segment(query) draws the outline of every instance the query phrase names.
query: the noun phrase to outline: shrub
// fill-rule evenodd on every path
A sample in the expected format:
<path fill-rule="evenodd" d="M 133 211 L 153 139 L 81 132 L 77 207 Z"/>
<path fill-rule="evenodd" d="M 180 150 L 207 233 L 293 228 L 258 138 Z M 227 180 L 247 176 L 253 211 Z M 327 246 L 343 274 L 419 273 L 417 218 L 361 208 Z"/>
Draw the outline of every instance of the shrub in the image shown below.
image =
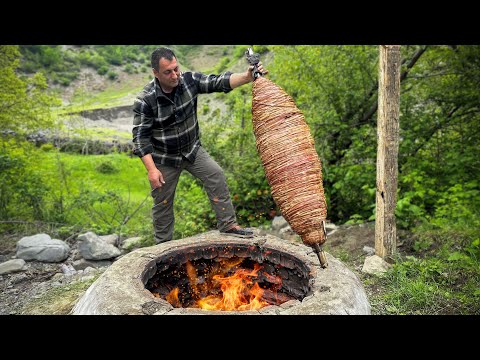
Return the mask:
<path fill-rule="evenodd" d="M 45 152 L 49 152 L 55 149 L 54 145 L 50 143 L 45 143 L 40 146 L 40 150 L 41 150 Z"/>
<path fill-rule="evenodd" d="M 118 172 L 118 171 L 110 161 L 106 161 L 102 162 L 96 166 L 96 170 L 101 173 L 106 174 L 110 174 Z"/>
<path fill-rule="evenodd" d="M 115 72 L 111 70 L 109 71 L 108 71 L 107 75 L 110 80 L 114 80 L 118 78 L 118 74 Z"/>
<path fill-rule="evenodd" d="M 104 65 L 97 69 L 97 73 L 100 75 L 104 75 L 107 74 L 107 73 L 109 69 L 107 65 Z"/>

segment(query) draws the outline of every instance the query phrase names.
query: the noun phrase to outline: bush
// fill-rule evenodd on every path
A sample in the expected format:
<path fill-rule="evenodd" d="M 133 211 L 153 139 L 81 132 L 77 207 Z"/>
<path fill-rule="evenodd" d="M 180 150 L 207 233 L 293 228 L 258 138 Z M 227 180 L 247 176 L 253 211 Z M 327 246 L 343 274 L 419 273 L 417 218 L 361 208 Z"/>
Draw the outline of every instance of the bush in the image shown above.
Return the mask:
<path fill-rule="evenodd" d="M 104 65 L 97 69 L 97 73 L 100 75 L 106 75 L 109 70 L 108 66 L 106 65 Z"/>
<path fill-rule="evenodd" d="M 110 161 L 106 161 L 102 162 L 96 166 L 96 170 L 101 173 L 106 174 L 110 174 L 118 172 L 118 171 Z"/>
<path fill-rule="evenodd" d="M 114 80 L 118 78 L 118 74 L 115 72 L 111 70 L 109 71 L 108 71 L 107 75 L 110 80 Z"/>
<path fill-rule="evenodd" d="M 124 71 L 129 74 L 131 74 L 135 72 L 135 67 L 131 64 L 130 63 L 128 64 L 124 67 Z"/>
<path fill-rule="evenodd" d="M 53 144 L 49 143 L 45 143 L 40 146 L 40 150 L 44 151 L 45 152 L 49 152 L 55 149 L 55 146 Z"/>

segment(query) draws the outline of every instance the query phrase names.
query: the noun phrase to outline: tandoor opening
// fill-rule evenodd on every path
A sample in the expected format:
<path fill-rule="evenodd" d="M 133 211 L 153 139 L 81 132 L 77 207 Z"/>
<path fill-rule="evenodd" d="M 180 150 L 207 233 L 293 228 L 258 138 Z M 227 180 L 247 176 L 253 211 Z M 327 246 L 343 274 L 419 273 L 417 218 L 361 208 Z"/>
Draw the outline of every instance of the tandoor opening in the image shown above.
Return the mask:
<path fill-rule="evenodd" d="M 193 246 L 186 251 L 184 249 L 171 252 L 157 260 L 157 271 L 146 283 L 146 288 L 155 296 L 166 300 L 173 306 L 179 308 L 198 308 L 208 310 L 241 311 L 258 309 L 270 305 L 279 305 L 290 300 L 302 300 L 310 290 L 312 279 L 308 266 L 302 261 L 289 253 L 254 245 L 222 244 L 215 244 L 206 246 Z"/>

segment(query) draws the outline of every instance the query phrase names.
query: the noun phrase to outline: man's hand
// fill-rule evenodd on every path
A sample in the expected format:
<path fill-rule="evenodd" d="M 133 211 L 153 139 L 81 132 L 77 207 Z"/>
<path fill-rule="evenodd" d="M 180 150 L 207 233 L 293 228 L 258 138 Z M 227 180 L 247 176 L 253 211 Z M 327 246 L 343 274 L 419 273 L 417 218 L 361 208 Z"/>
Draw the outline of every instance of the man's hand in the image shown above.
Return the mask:
<path fill-rule="evenodd" d="M 265 75 L 268 74 L 269 71 L 264 69 L 262 64 L 260 61 L 257 65 L 257 70 L 261 75 Z M 254 65 L 250 65 L 248 69 L 249 76 L 252 80 L 253 78 Z"/>
<path fill-rule="evenodd" d="M 254 80 L 253 73 L 254 69 L 254 65 L 250 65 L 247 70 L 247 71 L 240 73 L 235 73 L 231 74 L 230 79 L 230 85 L 232 89 L 245 84 L 250 83 Z M 260 61 L 257 65 L 257 70 L 260 74 L 265 75 L 268 73 L 263 67 L 262 63 Z"/>
<path fill-rule="evenodd" d="M 148 179 L 150 183 L 151 187 L 152 191 L 153 190 L 162 186 L 165 182 L 163 178 L 163 174 L 156 168 L 155 168 L 148 171 Z"/>
<path fill-rule="evenodd" d="M 152 154 L 149 153 L 142 157 L 141 158 L 141 159 L 144 164 L 148 174 L 148 179 L 150 183 L 151 187 L 152 191 L 153 190 L 162 186 L 165 182 L 163 176 L 163 174 L 158 169 L 155 164 L 153 159 Z"/>

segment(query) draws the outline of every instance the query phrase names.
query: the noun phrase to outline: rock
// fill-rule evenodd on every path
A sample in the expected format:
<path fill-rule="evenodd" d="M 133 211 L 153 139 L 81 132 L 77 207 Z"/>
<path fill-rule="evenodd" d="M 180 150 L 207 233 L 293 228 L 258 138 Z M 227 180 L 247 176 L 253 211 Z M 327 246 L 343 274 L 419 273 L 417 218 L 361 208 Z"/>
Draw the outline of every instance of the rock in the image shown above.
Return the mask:
<path fill-rule="evenodd" d="M 87 232 L 87 233 L 79 235 L 77 239 L 81 241 L 79 245 L 79 251 L 83 258 L 87 260 L 102 260 L 111 259 L 117 257 L 123 253 L 117 248 L 101 239 L 99 236 L 92 232 Z"/>
<path fill-rule="evenodd" d="M 83 259 L 77 260 L 76 259 L 73 263 L 73 267 L 78 271 L 79 270 L 83 270 L 89 268 L 97 268 L 109 266 L 111 265 L 112 261 L 108 260 L 86 260 L 82 258 Z"/>
<path fill-rule="evenodd" d="M 71 276 L 75 274 L 76 272 L 72 265 L 61 264 L 61 270 L 65 275 L 66 276 Z"/>
<path fill-rule="evenodd" d="M 273 231 L 278 231 L 283 228 L 289 226 L 288 222 L 285 220 L 283 216 L 275 216 L 273 220 L 272 219 L 271 227 Z"/>
<path fill-rule="evenodd" d="M 110 244 L 114 246 L 117 246 L 119 241 L 119 235 L 117 234 L 109 234 L 111 235 L 107 235 L 99 236 L 99 238 Z"/>
<path fill-rule="evenodd" d="M 383 274 L 384 273 L 389 270 L 392 266 L 392 265 L 388 263 L 380 257 L 376 255 L 372 255 L 365 258 L 364 264 L 362 268 L 362 272 L 370 274 L 379 275 Z"/>
<path fill-rule="evenodd" d="M 372 247 L 368 246 L 364 246 L 363 249 L 362 249 L 365 254 L 367 254 L 367 256 L 371 256 L 375 254 L 375 249 Z"/>
<path fill-rule="evenodd" d="M 23 271 L 27 269 L 26 262 L 22 259 L 12 259 L 14 260 L 9 260 L 0 264 L 0 274 L 6 274 L 16 272 Z"/>
<path fill-rule="evenodd" d="M 69 256 L 70 248 L 68 244 L 61 240 L 53 239 L 47 234 L 42 233 L 31 236 L 24 237 L 17 242 L 17 246 L 16 257 L 29 261 L 30 260 L 35 260 L 45 262 L 62 262 Z"/>
<path fill-rule="evenodd" d="M 132 250 L 136 248 L 140 247 L 142 237 L 133 237 L 126 239 L 121 246 L 122 250 Z"/>

